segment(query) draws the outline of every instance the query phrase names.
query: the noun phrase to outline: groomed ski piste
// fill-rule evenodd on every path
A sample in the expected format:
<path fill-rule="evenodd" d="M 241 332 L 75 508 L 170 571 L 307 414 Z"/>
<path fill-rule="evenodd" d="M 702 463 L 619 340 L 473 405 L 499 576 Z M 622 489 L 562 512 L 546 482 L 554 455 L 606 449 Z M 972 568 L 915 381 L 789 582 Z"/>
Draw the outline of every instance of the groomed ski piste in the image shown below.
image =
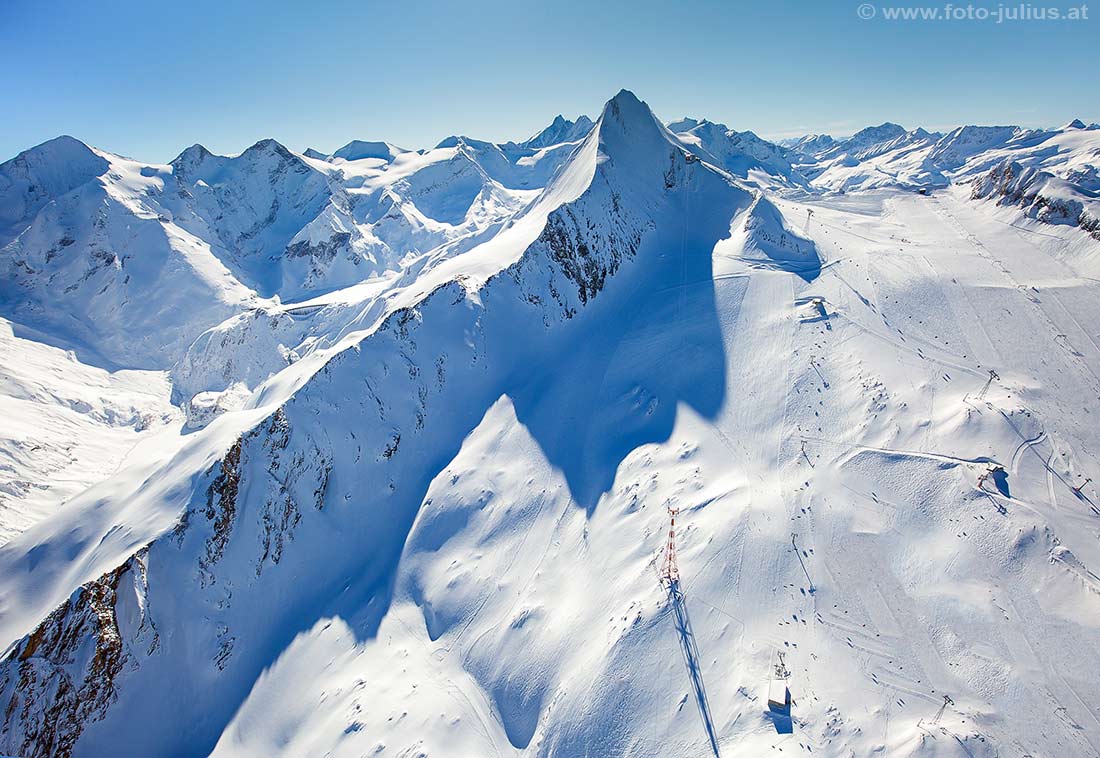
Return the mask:
<path fill-rule="evenodd" d="M 1100 131 L 1076 125 L 1016 144 L 1012 135 L 911 182 L 829 185 L 843 164 L 781 152 L 731 153 L 703 143 L 728 133 L 682 122 L 671 132 L 631 92 L 620 92 L 591 126 L 561 121 L 526 143 L 495 146 L 459 137 L 430 152 L 353 142 L 341 157 L 265 145 L 232 160 L 188 150 L 205 188 L 177 191 L 178 173 L 91 151 L 120 178 L 32 177 L 40 203 L 1 166 L 5 332 L 3 466 L 0 470 L 1 753 L 23 756 L 685 756 L 1100 756 L 1100 370 L 1100 244 L 1088 228 Z M 1043 171 L 1045 194 L 979 192 L 982 177 L 1007 163 Z M 919 134 L 890 159 L 872 150 L 866 176 L 946 152 Z M 236 199 L 260 177 L 292 175 L 315 205 L 293 204 L 282 183 L 247 207 Z M 90 202 L 104 221 L 73 232 L 61 222 Z M 291 252 L 271 271 L 262 262 L 274 248 L 236 244 L 241 234 Z M 129 212 L 149 242 L 136 245 L 111 218 Z M 116 329 L 99 317 L 119 307 L 143 310 Z M 185 288 L 194 309 L 148 299 Z M 1067 185 L 1050 156 L 1063 154 L 1079 181 Z M 1053 193 L 1080 211 L 1052 220 Z M 216 177 L 256 164 L 230 189 Z M 297 216 L 263 227 L 270 208 Z"/>

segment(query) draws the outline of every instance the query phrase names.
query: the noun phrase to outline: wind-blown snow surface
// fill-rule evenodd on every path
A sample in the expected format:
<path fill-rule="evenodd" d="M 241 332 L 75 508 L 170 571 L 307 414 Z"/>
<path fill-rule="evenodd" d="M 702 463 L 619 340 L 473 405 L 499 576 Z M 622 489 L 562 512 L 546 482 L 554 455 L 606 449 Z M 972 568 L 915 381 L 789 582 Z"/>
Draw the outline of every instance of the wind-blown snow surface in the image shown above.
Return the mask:
<path fill-rule="evenodd" d="M 656 565 L 667 534 L 667 506 L 677 506 L 680 574 L 721 755 L 1094 755 L 1100 748 L 1100 577 L 1096 402 L 1100 395 L 1095 239 L 1080 225 L 1047 222 L 1014 199 L 1019 171 L 969 183 L 1006 163 L 1089 176 L 1087 129 L 1074 128 L 972 153 L 960 138 L 942 189 L 927 197 L 891 186 L 833 195 L 791 178 L 805 158 L 739 173 L 729 144 L 747 134 L 698 122 L 665 128 L 634 95 L 622 91 L 583 135 L 556 121 L 561 145 L 492 145 L 457 136 L 424 153 L 353 143 L 344 156 L 298 155 L 265 143 L 232 160 L 193 150 L 153 174 L 186 190 L 163 228 L 213 235 L 203 252 L 244 292 L 235 313 L 195 330 L 188 347 L 160 348 L 188 428 L 164 401 L 163 374 L 75 365 L 37 395 L 59 415 L 66 382 L 99 382 L 107 402 L 144 387 L 164 412 L 155 450 L 95 479 L 0 546 L 0 629 L 9 652 L 0 667 L 0 752 L 31 756 L 164 755 L 702 756 L 711 751 Z M 341 219 L 355 239 L 388 239 L 380 268 L 351 287 L 306 286 L 280 259 L 314 199 L 321 219 Z M 16 227 L 68 196 L 118 184 L 97 160 L 58 178 L 33 154 L 20 157 L 37 176 L 0 205 Z M 882 156 L 873 140 L 907 140 L 887 123 L 852 142 L 803 142 L 863 161 Z M 21 327 L 7 341 L 44 366 L 74 360 Z M 789 717 L 768 709 L 768 684 L 782 652 L 792 699 Z M 126 355 L 121 341 L 68 329 L 87 356 Z M 65 300 L 64 318 L 89 324 L 88 297 Z M 30 273 L 12 304 L 45 302 Z M 310 295 L 285 305 L 262 288 Z M 161 196 L 127 184 L 141 208 Z M 4 256 L 36 253 L 26 239 Z M 263 193 L 241 189 L 267 176 Z M 112 167 L 124 159 L 90 151 Z M 332 260 L 357 248 L 348 238 Z"/>

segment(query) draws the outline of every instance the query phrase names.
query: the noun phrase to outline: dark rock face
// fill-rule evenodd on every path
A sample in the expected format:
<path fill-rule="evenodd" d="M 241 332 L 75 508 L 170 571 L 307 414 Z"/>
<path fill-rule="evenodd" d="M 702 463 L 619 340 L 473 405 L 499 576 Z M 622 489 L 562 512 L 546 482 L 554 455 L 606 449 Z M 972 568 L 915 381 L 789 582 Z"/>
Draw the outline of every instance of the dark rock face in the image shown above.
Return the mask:
<path fill-rule="evenodd" d="M 230 448 L 220 466 L 220 472 L 208 489 L 206 506 L 203 513 L 212 524 L 213 531 L 207 540 L 205 554 L 200 563 L 205 585 L 212 580 L 211 569 L 221 558 L 229 541 L 237 512 L 237 500 L 241 474 L 241 459 L 242 439 L 238 438 Z"/>
<path fill-rule="evenodd" d="M 306 507 L 323 510 L 333 464 L 331 454 L 310 442 L 291 451 L 292 428 L 285 411 L 279 408 L 251 431 L 235 440 L 210 475 L 205 501 L 199 500 L 183 517 L 176 529 L 115 569 L 82 586 L 17 645 L 0 664 L 0 753 L 37 758 L 68 758 L 88 726 L 105 718 L 128 677 L 139 677 L 151 657 L 163 652 L 151 602 L 149 567 L 150 551 L 195 552 L 196 591 L 208 598 L 214 610 L 230 607 L 232 579 L 243 555 L 257 577 L 282 560 Z M 214 624 L 210 663 L 220 671 L 232 664 L 240 630 L 220 621 Z M 244 503 L 246 485 L 261 495 L 252 516 L 246 519 Z M 242 544 L 247 547 L 230 562 L 229 553 L 239 551 Z M 177 591 L 162 583 L 159 592 Z"/>
<path fill-rule="evenodd" d="M 144 550 L 116 569 L 82 586 L 12 650 L 0 671 L 0 703 L 4 703 L 0 743 L 5 751 L 29 758 L 67 758 L 88 723 L 102 719 L 117 696 L 119 680 L 132 657 L 120 631 L 119 600 L 124 593 L 146 594 Z M 143 612 L 136 622 L 136 640 L 147 638 L 151 653 L 160 641 L 150 619 Z"/>
<path fill-rule="evenodd" d="M 286 454 L 291 438 L 291 427 L 284 409 L 278 408 L 266 421 L 232 445 L 219 466 L 219 472 L 208 488 L 206 506 L 202 511 L 210 525 L 211 533 L 206 537 L 205 550 L 199 564 L 202 586 L 215 584 L 215 567 L 224 556 L 239 517 L 238 501 L 242 479 L 250 458 L 266 464 L 266 474 L 261 482 L 265 489 L 259 516 L 261 551 L 254 567 L 258 577 L 266 564 L 278 564 L 288 543 L 293 539 L 294 529 L 301 520 L 300 502 L 311 502 L 317 510 L 322 510 L 332 467 L 331 456 L 311 445 L 308 450 Z M 181 535 L 190 527 L 186 518 L 177 532 Z"/>
<path fill-rule="evenodd" d="M 1024 168 L 1016 162 L 1006 161 L 972 182 L 971 199 L 997 198 L 997 204 L 1004 206 L 1012 205 L 1022 208 L 1029 217 L 1050 224 L 1069 224 L 1077 226 L 1095 239 L 1100 240 L 1100 220 L 1093 216 L 1082 203 L 1071 199 L 1053 197 L 1042 192 L 1043 185 L 1054 178 L 1052 174 L 1033 168 Z"/>
<path fill-rule="evenodd" d="M 351 234 L 347 232 L 335 233 L 329 240 L 314 244 L 307 241 L 299 241 L 288 246 L 286 250 L 287 256 L 292 258 L 307 257 L 322 263 L 329 263 L 334 259 L 339 251 L 346 247 L 351 240 Z"/>
<path fill-rule="evenodd" d="M 585 305 L 603 289 L 608 276 L 614 275 L 624 260 L 634 256 L 640 241 L 640 233 L 621 236 L 611 227 L 604 236 L 596 229 L 582 223 L 569 208 L 565 208 L 549 217 L 545 228 L 537 242 L 544 244 L 551 259 L 559 265 L 563 274 L 576 286 L 581 304 Z"/>

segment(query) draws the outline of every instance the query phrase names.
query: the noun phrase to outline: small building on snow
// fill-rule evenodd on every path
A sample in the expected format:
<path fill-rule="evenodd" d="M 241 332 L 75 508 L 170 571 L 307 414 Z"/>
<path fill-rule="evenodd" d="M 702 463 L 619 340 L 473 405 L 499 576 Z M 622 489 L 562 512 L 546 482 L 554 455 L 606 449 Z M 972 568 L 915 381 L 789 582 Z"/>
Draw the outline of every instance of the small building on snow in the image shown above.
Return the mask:
<path fill-rule="evenodd" d="M 783 679 L 773 679 L 769 682 L 768 697 L 768 706 L 770 710 L 777 712 L 785 712 L 789 711 L 790 705 L 790 693 L 787 685 L 787 681 Z"/>

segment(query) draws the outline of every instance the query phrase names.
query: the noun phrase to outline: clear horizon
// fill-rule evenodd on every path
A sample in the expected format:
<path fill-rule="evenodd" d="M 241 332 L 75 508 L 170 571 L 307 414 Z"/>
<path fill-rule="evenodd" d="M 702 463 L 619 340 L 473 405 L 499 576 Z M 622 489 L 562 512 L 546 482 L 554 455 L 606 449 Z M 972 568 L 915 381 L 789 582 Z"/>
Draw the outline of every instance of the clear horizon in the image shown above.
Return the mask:
<path fill-rule="evenodd" d="M 657 2 L 607 2 L 595 8 L 570 0 L 550 6 L 489 0 L 476 6 L 416 0 L 398 7 L 372 2 L 333 2 L 317 12 L 288 2 L 271 4 L 195 2 L 185 8 L 156 7 L 128 0 L 101 6 L 65 0 L 47 11 L 29 2 L 8 2 L 0 10 L 10 118 L 0 125 L 0 161 L 62 133 L 142 161 L 164 163 L 195 142 L 221 154 L 234 154 L 269 136 L 298 151 L 312 147 L 328 153 L 354 139 L 383 140 L 408 148 L 430 148 L 452 133 L 497 142 L 525 139 L 557 116 L 597 115 L 603 103 L 621 88 L 632 90 L 663 119 L 705 118 L 776 140 L 808 133 L 848 134 L 885 121 L 937 131 L 967 123 L 1051 127 L 1079 118 L 1086 123 L 1100 121 L 1100 101 L 1069 72 L 1091 70 L 1094 20 L 977 20 L 974 8 L 994 14 L 1003 3 L 973 3 L 969 18 L 900 20 L 884 19 L 887 6 L 922 7 L 912 3 L 740 4 L 693 0 L 671 9 Z"/>

